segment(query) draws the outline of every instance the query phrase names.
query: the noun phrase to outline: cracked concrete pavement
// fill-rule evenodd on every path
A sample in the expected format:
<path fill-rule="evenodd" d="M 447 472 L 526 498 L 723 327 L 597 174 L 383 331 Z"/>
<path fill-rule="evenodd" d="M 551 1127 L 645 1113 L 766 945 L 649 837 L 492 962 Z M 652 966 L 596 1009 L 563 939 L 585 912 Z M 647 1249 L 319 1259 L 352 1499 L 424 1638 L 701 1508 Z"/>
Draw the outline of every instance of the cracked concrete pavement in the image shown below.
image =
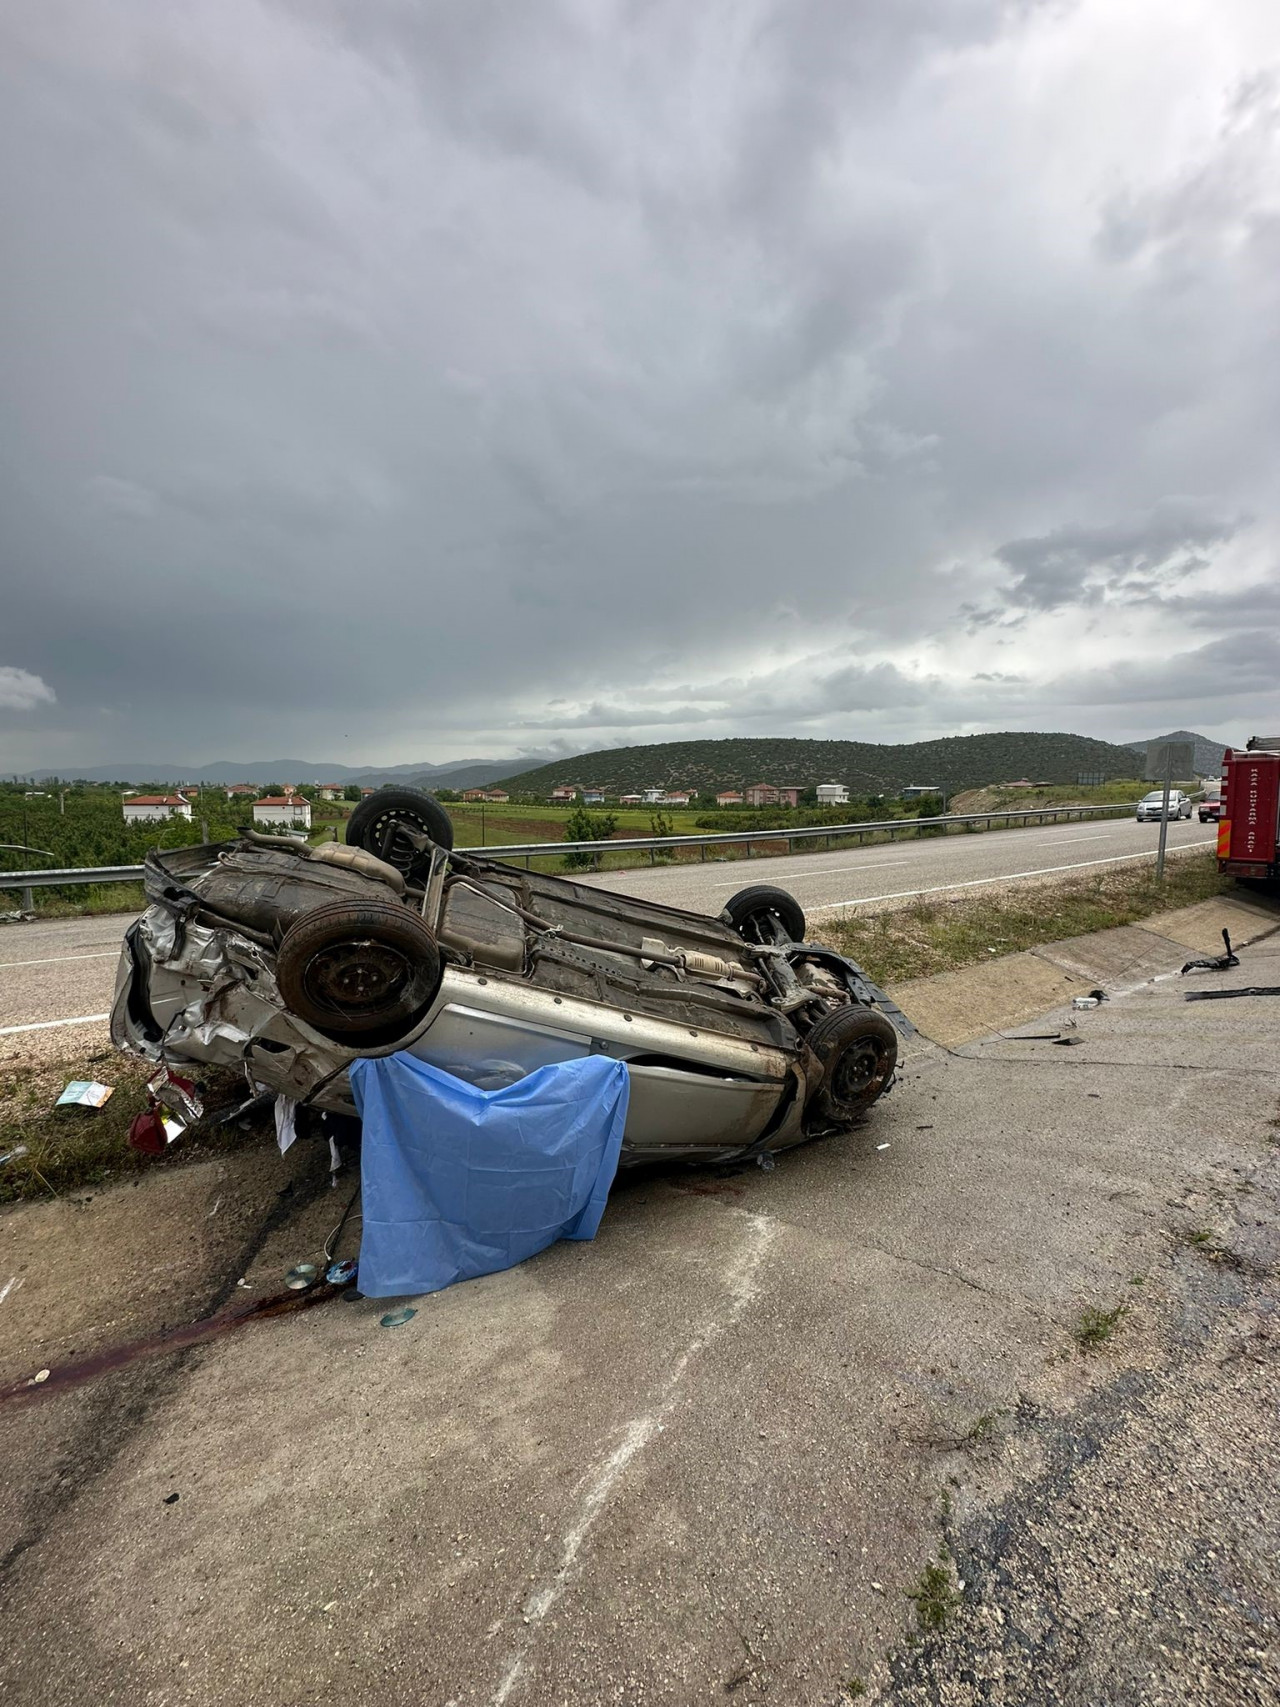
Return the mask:
<path fill-rule="evenodd" d="M 1137 987 L 1074 1019 L 1078 1046 L 999 1039 L 909 1049 L 901 1082 L 858 1133 L 791 1153 L 772 1171 L 662 1173 L 620 1181 L 595 1244 L 558 1246 L 519 1268 L 425 1299 L 404 1328 L 379 1329 L 384 1303 L 338 1303 L 124 1368 L 93 1386 L 5 1408 L 8 1490 L 0 1507 L 1 1700 L 59 1703 L 487 1704 L 840 1703 L 857 1678 L 871 1698 L 916 1703 L 1238 1703 L 1276 1698 L 1276 1336 L 1277 998 L 1186 1004 L 1186 988 L 1280 983 L 1280 935 L 1256 939 L 1234 972 L 1176 977 L 1186 947 L 1145 932 Z M 24 1205 L 0 1217 L 0 1288 L 0 1382 L 202 1310 L 243 1272 L 256 1296 L 324 1243 L 347 1195 L 323 1189 L 324 1158 L 299 1146 L 280 1164 L 258 1154 L 207 1163 L 85 1201 Z M 941 1549 L 958 1604 L 941 1631 L 916 1641 L 914 1592 Z M 1136 958 L 1109 934 L 1056 947 L 1095 982 Z M 1088 1353 L 1073 1336 L 1083 1311 L 1124 1305 L 1113 1333 Z"/>

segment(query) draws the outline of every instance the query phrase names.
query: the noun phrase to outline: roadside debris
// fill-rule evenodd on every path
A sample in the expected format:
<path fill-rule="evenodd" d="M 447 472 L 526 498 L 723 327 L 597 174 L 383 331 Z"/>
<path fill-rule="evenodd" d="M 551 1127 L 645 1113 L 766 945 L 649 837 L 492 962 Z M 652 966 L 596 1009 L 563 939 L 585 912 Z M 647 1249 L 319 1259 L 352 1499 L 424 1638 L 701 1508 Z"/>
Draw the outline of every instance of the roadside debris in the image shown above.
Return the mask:
<path fill-rule="evenodd" d="M 1280 986 L 1253 986 L 1236 989 L 1185 992 L 1185 1001 L 1199 1001 L 1222 1000 L 1249 997 L 1280 995 Z"/>
<path fill-rule="evenodd" d="M 203 1104 L 193 1080 L 174 1073 L 163 1064 L 146 1086 L 148 1107 L 133 1118 L 128 1133 L 128 1144 L 142 1154 L 159 1155 L 204 1114 Z"/>
<path fill-rule="evenodd" d="M 278 1145 L 281 1156 L 285 1154 L 297 1139 L 296 1119 L 297 1101 L 280 1093 L 276 1098 L 274 1106 L 274 1122 Z"/>
<path fill-rule="evenodd" d="M 0 1155 L 0 1166 L 29 1155 L 29 1146 L 22 1143 L 5 1152 Z"/>
<path fill-rule="evenodd" d="M 380 1319 L 380 1328 L 395 1328 L 406 1324 L 416 1316 L 417 1310 L 411 1307 L 405 1307 L 399 1310 L 385 1314 Z"/>
<path fill-rule="evenodd" d="M 55 1108 L 75 1107 L 95 1113 L 102 1108 L 114 1093 L 114 1087 L 95 1081 L 72 1080 L 66 1085 L 56 1101 Z"/>
<path fill-rule="evenodd" d="M 311 1288 L 318 1280 L 318 1268 L 314 1263 L 305 1262 L 296 1265 L 289 1270 L 285 1278 L 285 1284 L 291 1291 L 302 1291 Z"/>
<path fill-rule="evenodd" d="M 1224 927 L 1221 932 L 1225 947 L 1225 952 L 1222 956 L 1194 958 L 1185 963 L 1181 969 L 1182 974 L 1195 970 L 1203 970 L 1220 971 L 1229 969 L 1239 965 L 1239 960 L 1232 949 L 1228 929 Z"/>

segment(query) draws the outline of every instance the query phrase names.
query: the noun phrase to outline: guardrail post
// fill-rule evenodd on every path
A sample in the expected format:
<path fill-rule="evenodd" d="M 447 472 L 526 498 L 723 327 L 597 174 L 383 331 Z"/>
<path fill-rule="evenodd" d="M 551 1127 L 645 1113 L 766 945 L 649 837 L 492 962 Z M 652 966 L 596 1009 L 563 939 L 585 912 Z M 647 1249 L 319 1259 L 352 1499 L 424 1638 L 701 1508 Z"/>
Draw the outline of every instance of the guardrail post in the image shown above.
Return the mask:
<path fill-rule="evenodd" d="M 34 899 L 34 892 L 32 887 L 28 886 L 21 891 L 21 905 L 20 910 L 24 912 L 34 912 L 35 908 Z"/>

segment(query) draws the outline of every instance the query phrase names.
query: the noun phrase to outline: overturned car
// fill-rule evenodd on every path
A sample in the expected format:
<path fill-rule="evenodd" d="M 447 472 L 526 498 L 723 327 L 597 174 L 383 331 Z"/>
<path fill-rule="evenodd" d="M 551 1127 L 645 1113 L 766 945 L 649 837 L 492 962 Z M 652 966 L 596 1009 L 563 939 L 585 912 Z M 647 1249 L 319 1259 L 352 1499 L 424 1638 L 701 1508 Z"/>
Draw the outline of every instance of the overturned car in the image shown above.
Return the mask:
<path fill-rule="evenodd" d="M 857 1124 L 892 1081 L 905 1017 L 853 962 L 805 940 L 804 912 L 789 893 L 763 884 L 743 889 L 715 919 L 452 850 L 451 820 L 431 795 L 388 788 L 360 804 L 347 822 L 347 843 L 317 845 L 247 832 L 236 842 L 153 852 L 146 862 L 147 909 L 126 934 L 112 1013 L 112 1040 L 123 1050 L 178 1068 L 195 1064 L 242 1065 L 249 1082 L 321 1110 L 355 1113 L 346 1067 L 356 1058 L 405 1051 L 485 1089 L 499 1088 L 544 1065 L 599 1052 L 628 1063 L 631 1091 L 621 1162 L 746 1159 Z"/>

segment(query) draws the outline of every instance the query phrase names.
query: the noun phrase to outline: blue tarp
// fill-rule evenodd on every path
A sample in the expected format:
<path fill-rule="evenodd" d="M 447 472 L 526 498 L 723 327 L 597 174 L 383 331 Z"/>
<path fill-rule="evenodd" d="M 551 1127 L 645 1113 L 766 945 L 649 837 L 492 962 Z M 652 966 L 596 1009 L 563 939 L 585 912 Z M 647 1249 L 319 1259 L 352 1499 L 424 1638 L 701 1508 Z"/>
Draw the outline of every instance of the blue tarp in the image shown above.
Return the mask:
<path fill-rule="evenodd" d="M 357 1282 L 362 1293 L 378 1298 L 435 1291 L 458 1280 L 509 1268 L 561 1238 L 592 1239 L 599 1225 L 618 1162 L 630 1087 L 625 1064 L 600 1055 L 540 1068 L 503 1089 L 482 1090 L 406 1053 L 357 1061 L 348 1070 L 363 1125 L 362 1164 L 363 1229 Z"/>

